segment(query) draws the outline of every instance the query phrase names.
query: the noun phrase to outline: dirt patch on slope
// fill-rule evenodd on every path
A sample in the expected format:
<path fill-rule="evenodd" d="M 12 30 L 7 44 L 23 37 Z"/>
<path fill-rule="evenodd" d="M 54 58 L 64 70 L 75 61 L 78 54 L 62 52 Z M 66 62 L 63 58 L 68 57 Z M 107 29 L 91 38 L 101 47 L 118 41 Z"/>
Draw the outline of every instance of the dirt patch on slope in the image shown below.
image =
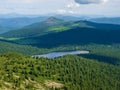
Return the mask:
<path fill-rule="evenodd" d="M 48 87 L 51 88 L 62 88 L 64 85 L 60 83 L 55 82 L 48 80 L 46 80 L 44 84 Z"/>

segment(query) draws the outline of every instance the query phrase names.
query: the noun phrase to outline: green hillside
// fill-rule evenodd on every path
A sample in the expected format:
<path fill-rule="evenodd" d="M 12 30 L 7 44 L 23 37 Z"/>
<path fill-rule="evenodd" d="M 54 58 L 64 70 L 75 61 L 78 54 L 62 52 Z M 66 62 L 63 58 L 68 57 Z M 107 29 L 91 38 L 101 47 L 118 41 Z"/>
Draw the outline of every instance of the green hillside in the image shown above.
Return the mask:
<path fill-rule="evenodd" d="M 39 48 L 30 46 L 28 45 L 21 45 L 9 42 L 4 40 L 0 40 L 0 53 L 11 52 L 16 52 L 21 53 L 25 55 L 31 55 L 35 54 L 48 52 L 48 50 L 46 49 Z"/>
<path fill-rule="evenodd" d="M 0 36 L 6 37 L 10 37 L 8 38 L 13 37 L 18 37 L 16 38 L 20 37 L 18 38 L 25 37 L 40 36 L 45 34 L 54 32 L 58 31 L 58 26 L 60 28 L 59 31 L 61 30 L 65 30 L 69 28 L 65 26 L 62 26 L 66 23 L 70 24 L 67 22 L 69 21 L 66 21 L 52 17 L 51 17 L 46 20 L 45 21 L 32 24 L 33 25 L 26 26 L 23 28 L 16 30 L 5 33 Z"/>
<path fill-rule="evenodd" d="M 42 36 L 48 34 L 59 32 L 70 30 L 78 27 L 79 28 L 88 28 L 92 29 L 91 28 L 99 30 L 118 30 L 120 29 L 120 25 L 104 24 L 100 24 L 87 21 L 74 21 L 64 20 L 58 19 L 54 17 L 51 17 L 47 19 L 42 22 L 35 23 L 31 25 L 27 26 L 26 26 L 23 28 L 16 30 L 10 31 L 1 35 L 0 35 L 1 37 L 12 38 L 22 38 L 31 37 Z"/>
<path fill-rule="evenodd" d="M 43 54 L 51 52 L 66 51 L 81 50 L 89 50 L 90 52 L 90 54 L 86 55 L 82 55 L 82 57 L 93 59 L 97 60 L 97 61 L 111 64 L 116 65 L 118 65 L 119 67 L 120 63 L 120 46 L 119 44 L 111 45 L 104 45 L 96 44 L 76 45 L 69 45 L 50 48 L 40 48 L 28 45 L 22 45 L 13 43 L 3 40 L 1 40 L 0 43 L 0 53 L 11 52 L 15 52 L 22 53 L 22 54 L 30 56 L 33 55 Z"/>
<path fill-rule="evenodd" d="M 45 20 L 45 21 L 32 24 L 33 25 L 26 26 L 23 28 L 16 30 L 10 31 L 1 35 L 0 35 L 1 37 L 12 38 L 16 38 L 31 37 L 40 36 L 52 33 L 60 32 L 64 31 L 69 30 L 76 27 L 82 27 L 80 28 L 84 27 L 89 28 L 93 28 L 97 26 L 93 25 L 89 25 L 89 24 L 93 24 L 92 23 L 84 21 L 79 21 L 79 22 L 64 20 L 58 19 L 54 17 L 51 17 Z"/>
<path fill-rule="evenodd" d="M 84 45 L 93 43 L 96 44 L 107 44 L 105 45 L 119 44 L 120 42 L 120 30 L 108 30 L 104 29 L 100 30 L 102 29 L 92 28 L 84 28 L 78 27 L 76 28 L 70 29 L 65 31 L 54 33 L 49 34 L 41 36 L 37 36 L 33 37 L 25 38 L 13 41 L 14 42 L 19 44 L 30 45 L 37 47 L 50 48 L 62 46 L 67 45 Z"/>
<path fill-rule="evenodd" d="M 27 29 L 22 29 L 15 31 L 10 32 L 0 35 L 6 37 L 0 37 L 1 40 L 0 45 L 1 49 L 0 50 L 1 53 L 10 51 L 13 52 L 18 52 L 22 53 L 26 55 L 31 55 L 45 53 L 56 51 L 61 51 L 80 50 L 87 50 L 91 51 L 90 55 L 85 56 L 81 56 L 83 57 L 92 59 L 96 59 L 98 61 L 108 63 L 115 65 L 120 65 L 120 25 L 105 24 L 101 24 L 85 21 L 69 21 L 58 19 L 54 17 L 51 17 L 46 20 L 42 22 L 33 24 L 25 27 Z M 115 63 L 114 61 L 115 59 Z"/>
<path fill-rule="evenodd" d="M 51 17 L 46 20 L 42 22 L 35 23 L 18 30 L 8 32 L 0 35 L 0 90 L 119 90 L 120 86 L 120 29 L 120 25 L 104 24 L 100 24 L 87 21 L 70 21 L 58 19 L 54 17 Z M 57 58 L 52 59 L 35 57 L 33 59 L 31 56 L 45 53 L 61 51 L 71 51 L 74 50 L 86 50 L 91 52 L 85 55 L 68 55 Z"/>
<path fill-rule="evenodd" d="M 0 71 L 1 69 L 0 78 L 0 89 L 4 90 L 9 88 L 9 90 L 43 90 L 47 90 L 51 88 L 51 90 L 97 90 L 119 90 L 120 86 L 120 67 L 95 61 L 91 59 L 88 59 L 77 56 L 66 56 L 59 58 L 55 59 L 37 58 L 33 58 L 24 56 L 20 54 L 12 53 L 6 53 L 1 55 L 0 56 Z"/>

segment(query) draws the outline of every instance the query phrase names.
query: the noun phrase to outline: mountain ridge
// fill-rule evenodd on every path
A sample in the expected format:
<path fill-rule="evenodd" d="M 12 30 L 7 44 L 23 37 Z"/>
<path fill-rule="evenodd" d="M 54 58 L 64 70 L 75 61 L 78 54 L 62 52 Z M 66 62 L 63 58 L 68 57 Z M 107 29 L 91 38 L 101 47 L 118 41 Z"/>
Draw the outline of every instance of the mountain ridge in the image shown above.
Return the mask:
<path fill-rule="evenodd" d="M 102 30 L 102 29 L 111 30 L 118 30 L 120 27 L 119 25 L 108 24 L 104 24 L 96 23 L 84 20 L 76 21 L 63 20 L 55 17 L 49 17 L 49 18 L 41 22 L 34 23 L 30 25 L 24 27 L 20 29 L 14 30 L 0 35 L 2 37 L 12 38 L 15 37 L 21 38 L 22 36 L 22 38 L 25 37 L 30 37 L 39 36 L 51 33 L 54 33 L 67 30 L 78 27 L 85 28 L 98 28 Z"/>
<path fill-rule="evenodd" d="M 98 23 L 111 24 L 116 24 L 120 25 L 120 17 L 101 17 L 103 18 L 98 18 L 88 19 L 91 21 Z"/>

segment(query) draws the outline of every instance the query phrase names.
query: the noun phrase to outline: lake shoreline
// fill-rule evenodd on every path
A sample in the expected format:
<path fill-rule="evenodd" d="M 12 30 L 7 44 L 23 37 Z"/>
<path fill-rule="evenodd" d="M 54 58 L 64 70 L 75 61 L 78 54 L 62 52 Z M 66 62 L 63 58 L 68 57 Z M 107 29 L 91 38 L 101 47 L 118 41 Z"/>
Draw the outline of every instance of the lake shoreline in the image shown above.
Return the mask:
<path fill-rule="evenodd" d="M 38 57 L 51 58 L 56 58 L 67 55 L 74 55 L 85 54 L 89 54 L 90 52 L 91 51 L 83 50 L 78 50 L 74 51 L 69 51 L 57 52 L 53 52 L 45 54 L 35 55 L 31 56 L 34 57 Z"/>

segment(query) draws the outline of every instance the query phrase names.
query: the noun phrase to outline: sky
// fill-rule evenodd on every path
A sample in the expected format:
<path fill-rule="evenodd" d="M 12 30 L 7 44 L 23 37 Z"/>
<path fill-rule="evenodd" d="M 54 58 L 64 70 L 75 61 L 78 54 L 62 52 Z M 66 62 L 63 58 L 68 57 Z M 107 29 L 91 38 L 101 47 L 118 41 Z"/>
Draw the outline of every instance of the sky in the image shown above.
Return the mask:
<path fill-rule="evenodd" d="M 31 15 L 29 14 L 35 15 L 52 14 L 52 13 L 59 14 L 77 15 L 96 15 L 113 16 L 120 16 L 120 0 L 0 0 L 0 14 L 8 14 L 13 13 L 22 14 Z"/>

